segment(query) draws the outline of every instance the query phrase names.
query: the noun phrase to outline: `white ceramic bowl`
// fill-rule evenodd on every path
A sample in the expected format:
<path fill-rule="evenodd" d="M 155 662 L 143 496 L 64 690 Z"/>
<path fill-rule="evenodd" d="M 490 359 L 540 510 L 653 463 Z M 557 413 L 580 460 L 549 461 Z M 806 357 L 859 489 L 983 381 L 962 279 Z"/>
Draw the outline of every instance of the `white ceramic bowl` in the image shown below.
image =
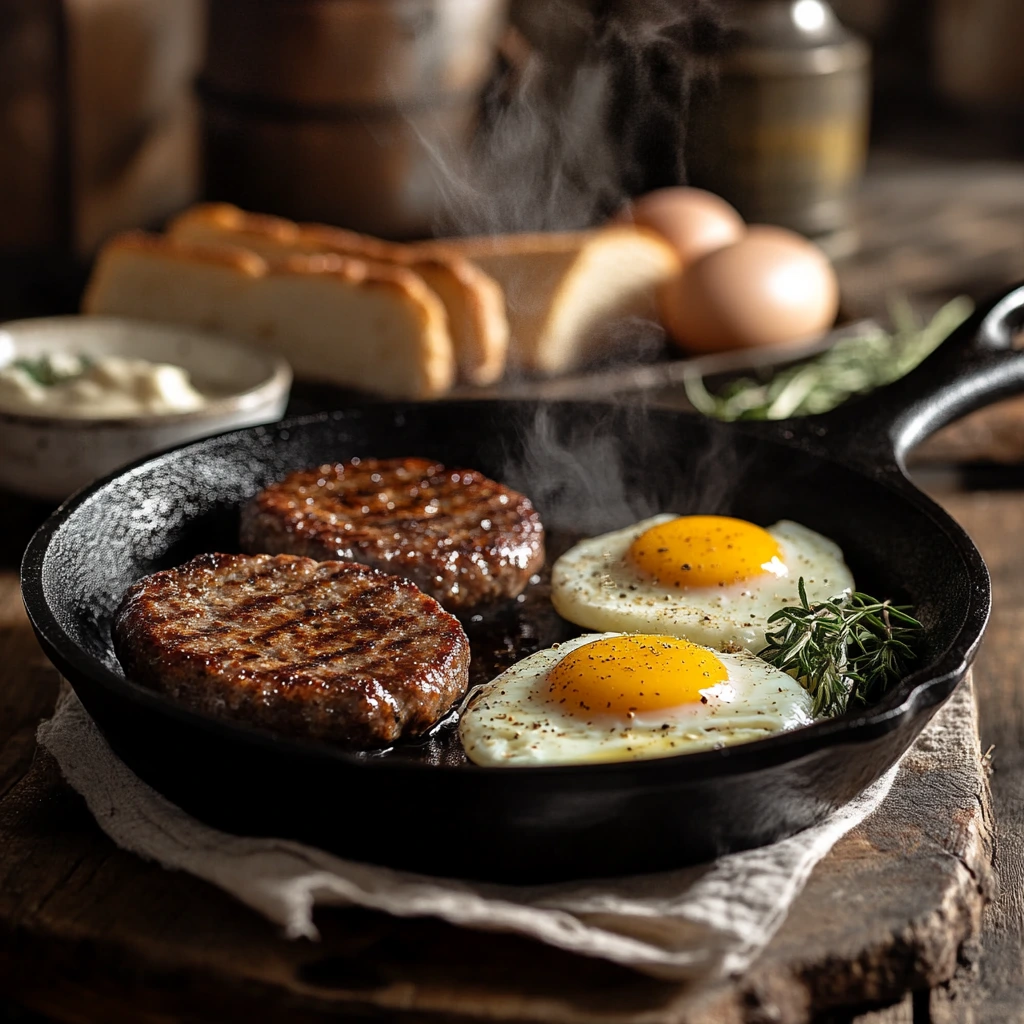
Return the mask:
<path fill-rule="evenodd" d="M 100 419 L 0 412 L 0 487 L 34 498 L 59 501 L 87 483 L 140 457 L 201 437 L 282 418 L 293 378 L 288 364 L 280 358 L 227 341 L 223 337 L 187 328 L 112 317 L 67 316 L 14 321 L 0 325 L 0 367 L 17 358 L 31 358 L 58 351 L 94 356 L 121 356 L 173 364 L 187 370 L 195 387 L 211 397 L 202 408 L 189 412 Z"/>

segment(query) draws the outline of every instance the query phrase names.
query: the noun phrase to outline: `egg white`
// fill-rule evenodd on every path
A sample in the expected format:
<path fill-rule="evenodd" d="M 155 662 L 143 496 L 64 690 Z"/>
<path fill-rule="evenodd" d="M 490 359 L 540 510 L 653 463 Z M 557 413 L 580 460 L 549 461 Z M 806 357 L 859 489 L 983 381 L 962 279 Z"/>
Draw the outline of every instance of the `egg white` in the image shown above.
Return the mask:
<path fill-rule="evenodd" d="M 639 713 L 631 721 L 612 715 L 593 715 L 589 721 L 562 714 L 544 702 L 548 673 L 571 651 L 604 638 L 624 635 L 620 633 L 588 634 L 529 656 L 471 694 L 460 713 L 459 736 L 469 760 L 484 766 L 530 766 L 611 762 L 656 758 L 752 741 L 812 723 L 810 695 L 791 677 L 746 651 L 715 654 L 727 669 L 728 681 L 701 690 L 707 702 Z"/>
<path fill-rule="evenodd" d="M 551 598 L 556 611 L 565 619 L 591 630 L 655 633 L 676 636 L 717 650 L 743 648 L 756 652 L 764 648 L 767 619 L 782 605 L 799 603 L 798 580 L 803 577 L 810 602 L 826 600 L 853 589 L 854 580 L 837 543 L 797 523 L 785 519 L 766 529 L 779 545 L 788 573 L 782 577 L 770 573 L 729 587 L 683 589 L 660 583 L 635 566 L 626 556 L 633 541 L 650 528 L 678 517 L 663 513 L 614 532 L 581 541 L 557 560 L 552 571 Z"/>

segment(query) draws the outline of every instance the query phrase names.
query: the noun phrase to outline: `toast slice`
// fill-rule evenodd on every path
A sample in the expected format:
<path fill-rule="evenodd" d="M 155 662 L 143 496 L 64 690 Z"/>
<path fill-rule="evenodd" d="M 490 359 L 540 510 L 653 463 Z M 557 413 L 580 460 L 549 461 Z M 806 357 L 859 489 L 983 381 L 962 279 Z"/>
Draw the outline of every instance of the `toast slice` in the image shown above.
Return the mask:
<path fill-rule="evenodd" d="M 611 225 L 590 231 L 566 233 L 544 233 L 443 240 L 418 246 L 425 253 L 449 252 L 473 261 L 501 285 L 505 293 L 510 330 L 509 365 L 538 375 L 552 375 L 578 369 L 614 350 L 624 323 L 634 318 L 658 322 L 656 294 L 661 285 L 679 272 L 679 259 L 674 249 L 655 233 L 629 225 Z"/>
<path fill-rule="evenodd" d="M 297 256 L 272 264 L 246 248 L 188 243 L 134 231 L 115 238 L 102 248 L 83 300 L 83 313 L 125 316 L 187 325 L 225 333 L 286 356 L 297 374 L 392 397 L 429 398 L 445 393 L 454 382 L 455 360 L 443 305 L 418 275 L 406 268 L 334 255 Z"/>
<path fill-rule="evenodd" d="M 199 204 L 184 212 L 169 225 L 168 234 L 175 240 L 208 244 L 230 244 L 242 246 L 273 262 L 298 254 L 330 253 L 394 264 L 415 271 L 438 296 L 446 309 L 461 380 L 482 386 L 495 382 L 504 372 L 509 334 L 504 297 L 498 284 L 473 263 L 456 255 L 423 253 L 409 246 L 322 225 L 301 225 L 283 218 L 247 213 L 229 204 Z"/>

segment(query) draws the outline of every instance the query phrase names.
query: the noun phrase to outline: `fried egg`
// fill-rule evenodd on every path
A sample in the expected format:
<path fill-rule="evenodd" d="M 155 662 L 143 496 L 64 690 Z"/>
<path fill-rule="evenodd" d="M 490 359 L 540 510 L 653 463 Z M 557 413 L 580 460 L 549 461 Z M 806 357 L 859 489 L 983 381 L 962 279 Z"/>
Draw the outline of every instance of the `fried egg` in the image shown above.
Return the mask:
<path fill-rule="evenodd" d="M 783 520 L 766 529 L 746 521 L 722 516 L 677 516 L 666 514 L 653 517 L 625 529 L 582 541 L 555 562 L 552 577 L 552 601 L 560 616 L 590 630 L 658 633 L 682 637 L 721 650 L 740 646 L 756 653 L 766 645 L 766 621 L 780 606 L 798 603 L 798 581 L 802 576 L 810 602 L 823 601 L 853 589 L 854 580 L 836 543 L 797 523 Z"/>
<path fill-rule="evenodd" d="M 468 759 L 483 766 L 529 766 L 625 761 L 661 757 L 752 741 L 812 722 L 810 696 L 794 679 L 748 652 L 720 653 L 675 637 L 613 633 L 585 635 L 523 659 L 471 695 L 460 716 L 459 734 Z"/>

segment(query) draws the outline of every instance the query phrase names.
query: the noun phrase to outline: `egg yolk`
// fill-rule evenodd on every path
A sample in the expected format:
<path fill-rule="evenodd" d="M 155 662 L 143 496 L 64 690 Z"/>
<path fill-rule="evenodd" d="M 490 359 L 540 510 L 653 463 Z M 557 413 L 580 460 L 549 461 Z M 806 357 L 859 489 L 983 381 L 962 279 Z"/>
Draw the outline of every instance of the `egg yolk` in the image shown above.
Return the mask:
<path fill-rule="evenodd" d="M 647 529 L 630 545 L 628 556 L 635 565 L 661 583 L 687 589 L 728 586 L 768 574 L 779 576 L 787 574 L 779 544 L 765 529 L 743 520 L 722 516 L 696 515 L 679 517 Z"/>
<path fill-rule="evenodd" d="M 606 714 L 629 720 L 638 714 L 702 702 L 704 698 L 701 691 L 727 680 L 728 674 L 724 665 L 711 651 L 682 639 L 651 635 L 628 635 L 597 640 L 571 651 L 551 669 L 547 676 L 546 704 L 558 706 L 561 713 L 577 718 Z"/>

